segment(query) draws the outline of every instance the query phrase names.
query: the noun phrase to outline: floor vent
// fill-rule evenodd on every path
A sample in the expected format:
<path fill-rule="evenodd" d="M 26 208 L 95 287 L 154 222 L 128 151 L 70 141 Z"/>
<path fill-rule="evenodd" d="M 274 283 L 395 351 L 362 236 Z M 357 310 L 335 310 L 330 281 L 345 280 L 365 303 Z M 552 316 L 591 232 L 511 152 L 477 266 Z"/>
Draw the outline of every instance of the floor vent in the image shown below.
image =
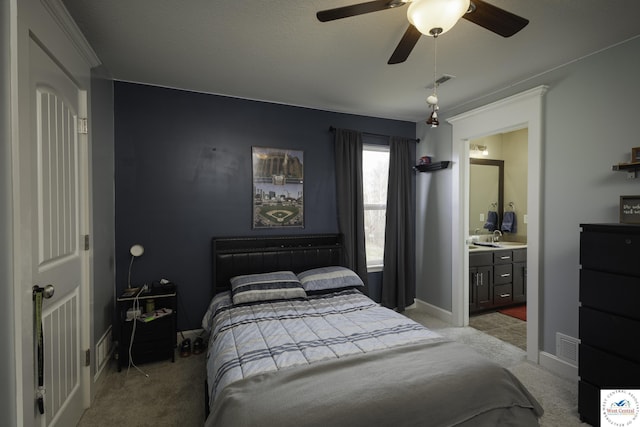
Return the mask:
<path fill-rule="evenodd" d="M 565 335 L 561 333 L 556 333 L 556 355 L 562 360 L 576 366 L 578 365 L 578 348 L 579 340 L 573 337 Z"/>

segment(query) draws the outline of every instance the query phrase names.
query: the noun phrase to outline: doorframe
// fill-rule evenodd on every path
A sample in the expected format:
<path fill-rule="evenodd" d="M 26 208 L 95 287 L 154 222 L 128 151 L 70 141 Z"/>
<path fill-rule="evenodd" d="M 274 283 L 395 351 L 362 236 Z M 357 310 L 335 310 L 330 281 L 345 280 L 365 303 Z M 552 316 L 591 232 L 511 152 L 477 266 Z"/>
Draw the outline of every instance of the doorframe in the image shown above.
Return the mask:
<path fill-rule="evenodd" d="M 527 270 L 527 360 L 539 364 L 540 294 L 540 222 L 542 171 L 543 96 L 548 86 L 540 86 L 524 92 L 453 117 L 446 120 L 453 126 L 452 146 L 452 260 L 463 260 L 458 263 L 452 263 L 452 323 L 457 326 L 467 326 L 469 322 L 469 264 L 468 260 L 469 250 L 466 241 L 469 235 L 469 215 L 468 210 L 469 188 L 469 141 L 484 136 L 528 128 L 528 173 Z"/>

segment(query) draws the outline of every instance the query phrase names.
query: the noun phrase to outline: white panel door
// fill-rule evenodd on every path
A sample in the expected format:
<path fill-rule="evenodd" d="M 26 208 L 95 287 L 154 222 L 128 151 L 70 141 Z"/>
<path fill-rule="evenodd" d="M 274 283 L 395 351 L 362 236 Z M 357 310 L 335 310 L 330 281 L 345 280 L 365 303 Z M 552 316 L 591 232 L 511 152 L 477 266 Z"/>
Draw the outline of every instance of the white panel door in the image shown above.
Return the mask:
<path fill-rule="evenodd" d="M 83 287 L 85 258 L 81 238 L 86 216 L 86 186 L 83 182 L 86 152 L 81 143 L 77 127 L 79 110 L 84 109 L 85 96 L 60 63 L 32 39 L 30 43 L 30 151 L 31 177 L 22 182 L 28 182 L 31 202 L 29 224 L 31 228 L 31 264 L 33 284 L 42 287 L 51 283 L 55 288 L 54 296 L 43 301 L 42 318 L 44 345 L 44 414 L 35 413 L 37 426 L 75 426 L 84 411 L 83 399 L 86 386 L 82 376 L 86 375 L 82 348 L 88 348 L 83 341 L 83 329 L 90 325 L 82 320 L 85 315 L 82 305 L 86 283 Z M 34 376 L 37 383 L 37 357 L 34 357 L 35 372 Z"/>

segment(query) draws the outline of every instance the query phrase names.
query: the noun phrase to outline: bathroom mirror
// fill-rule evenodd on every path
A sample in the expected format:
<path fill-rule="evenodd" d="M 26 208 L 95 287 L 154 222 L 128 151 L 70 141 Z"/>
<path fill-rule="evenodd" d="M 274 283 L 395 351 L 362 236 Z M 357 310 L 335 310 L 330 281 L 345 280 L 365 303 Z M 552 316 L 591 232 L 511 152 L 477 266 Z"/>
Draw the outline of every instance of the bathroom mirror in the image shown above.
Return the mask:
<path fill-rule="evenodd" d="M 498 230 L 503 217 L 504 209 L 504 160 L 499 160 L 470 158 L 469 187 L 469 232 L 471 235 L 480 234 L 486 234 L 492 232 L 484 227 L 487 220 L 487 215 L 490 210 L 498 213 L 498 222 L 496 226 Z"/>

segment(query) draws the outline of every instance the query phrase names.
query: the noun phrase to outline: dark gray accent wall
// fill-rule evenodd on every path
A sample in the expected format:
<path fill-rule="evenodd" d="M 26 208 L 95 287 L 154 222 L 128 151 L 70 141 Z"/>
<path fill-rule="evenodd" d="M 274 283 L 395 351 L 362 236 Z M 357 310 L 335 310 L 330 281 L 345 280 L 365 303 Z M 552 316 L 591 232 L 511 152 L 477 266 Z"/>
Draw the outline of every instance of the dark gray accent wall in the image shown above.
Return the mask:
<path fill-rule="evenodd" d="M 116 277 L 118 293 L 127 286 L 130 246 L 138 242 L 145 247 L 145 253 L 133 263 L 131 281 L 134 286 L 165 278 L 177 283 L 179 295 L 178 330 L 197 329 L 211 297 L 211 238 L 215 236 L 242 236 L 337 232 L 333 135 L 328 128 L 333 126 L 380 134 L 415 137 L 415 123 L 351 115 L 116 81 L 114 90 L 115 98 L 116 250 Z M 304 151 L 304 169 L 305 227 L 280 230 L 251 229 L 251 150 L 252 146 L 287 148 Z M 364 142 L 381 143 L 380 138 L 369 138 Z"/>
<path fill-rule="evenodd" d="M 10 5 L 8 0 L 0 0 L 0 246 L 0 290 L 2 294 L 0 301 L 0 339 L 4 347 L 0 354 L 0 421 L 0 425 L 16 425 L 16 396 L 14 332 L 15 326 L 14 320 L 15 314 L 13 307 L 14 297 L 13 262 L 12 203 L 11 157 L 11 120 L 10 113 L 11 109 L 10 88 Z"/>
<path fill-rule="evenodd" d="M 91 144 L 93 220 L 93 282 L 92 290 L 93 318 L 92 343 L 93 349 L 112 323 L 114 310 L 115 250 L 115 219 L 114 140 L 113 82 L 104 68 L 100 67 L 92 70 L 91 77 Z"/>

